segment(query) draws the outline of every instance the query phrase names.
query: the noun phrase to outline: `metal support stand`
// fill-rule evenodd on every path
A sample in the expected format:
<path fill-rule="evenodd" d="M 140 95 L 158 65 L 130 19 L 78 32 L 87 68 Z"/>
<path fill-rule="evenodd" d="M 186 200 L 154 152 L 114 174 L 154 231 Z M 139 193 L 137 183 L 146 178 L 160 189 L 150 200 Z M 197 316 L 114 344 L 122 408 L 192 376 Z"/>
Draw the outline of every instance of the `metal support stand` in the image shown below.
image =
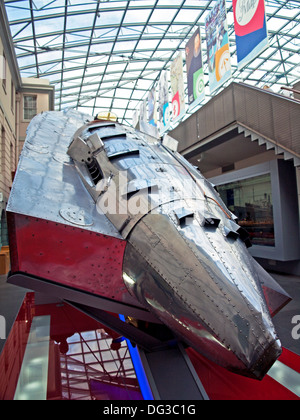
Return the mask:
<path fill-rule="evenodd" d="M 208 396 L 198 376 L 181 343 L 171 348 L 153 352 L 149 352 L 139 349 L 140 356 L 142 361 L 143 367 L 153 394 L 154 400 L 209 400 Z"/>

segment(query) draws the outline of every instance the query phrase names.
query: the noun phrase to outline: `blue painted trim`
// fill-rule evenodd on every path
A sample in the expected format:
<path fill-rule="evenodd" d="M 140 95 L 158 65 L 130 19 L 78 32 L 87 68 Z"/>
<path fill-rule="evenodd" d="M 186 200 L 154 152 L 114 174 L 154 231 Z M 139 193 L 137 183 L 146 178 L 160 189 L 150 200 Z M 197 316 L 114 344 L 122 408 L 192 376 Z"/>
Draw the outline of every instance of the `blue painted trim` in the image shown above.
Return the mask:
<path fill-rule="evenodd" d="M 152 392 L 145 372 L 143 366 L 140 356 L 140 355 L 137 348 L 133 347 L 130 341 L 131 340 L 126 340 L 132 360 L 135 370 L 136 374 L 139 384 L 144 400 L 154 400 Z M 125 322 L 125 318 L 123 315 L 119 315 L 119 318 L 124 322 Z"/>

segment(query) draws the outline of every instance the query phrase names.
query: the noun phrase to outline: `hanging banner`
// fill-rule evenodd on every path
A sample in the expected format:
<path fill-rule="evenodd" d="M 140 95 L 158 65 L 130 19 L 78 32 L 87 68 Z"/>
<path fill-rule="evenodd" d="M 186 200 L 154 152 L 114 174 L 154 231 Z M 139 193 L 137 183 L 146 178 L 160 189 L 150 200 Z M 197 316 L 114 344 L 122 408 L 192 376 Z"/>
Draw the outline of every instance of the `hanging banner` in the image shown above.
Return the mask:
<path fill-rule="evenodd" d="M 154 87 L 149 93 L 148 98 L 148 118 L 149 124 L 154 126 L 155 128 L 157 125 L 157 117 L 156 98 L 156 91 Z"/>
<path fill-rule="evenodd" d="M 133 128 L 137 128 L 139 121 L 139 112 L 137 109 L 133 111 L 132 120 L 132 124 Z"/>
<path fill-rule="evenodd" d="M 190 106 L 192 108 L 201 102 L 205 97 L 205 93 L 204 74 L 202 56 L 201 41 L 200 28 L 198 28 L 192 37 L 187 43 L 185 48 L 186 54 L 187 77 L 188 95 L 188 103 Z"/>
<path fill-rule="evenodd" d="M 147 101 L 145 100 L 143 100 L 140 105 L 140 111 L 139 120 L 140 124 L 143 123 L 147 123 Z"/>
<path fill-rule="evenodd" d="M 225 0 L 217 0 L 215 5 L 206 18 L 205 22 L 207 45 L 208 66 L 210 91 L 211 93 L 224 84 L 232 76 L 231 69 L 229 43 L 227 17 L 226 4 Z"/>
<path fill-rule="evenodd" d="M 160 132 L 163 133 L 169 129 L 170 125 L 170 114 L 169 97 L 169 93 L 168 76 L 167 71 L 163 71 L 161 74 L 159 82 L 159 114 L 160 128 Z"/>
<path fill-rule="evenodd" d="M 174 123 L 181 118 L 185 113 L 185 99 L 184 92 L 183 69 L 183 59 L 181 51 L 171 65 L 170 74 L 171 83 L 172 101 L 172 119 Z"/>
<path fill-rule="evenodd" d="M 265 4 L 264 0 L 233 0 L 234 23 L 236 39 L 236 43 L 238 67 L 239 71 L 241 69 L 269 46 L 267 28 L 265 8 Z"/>

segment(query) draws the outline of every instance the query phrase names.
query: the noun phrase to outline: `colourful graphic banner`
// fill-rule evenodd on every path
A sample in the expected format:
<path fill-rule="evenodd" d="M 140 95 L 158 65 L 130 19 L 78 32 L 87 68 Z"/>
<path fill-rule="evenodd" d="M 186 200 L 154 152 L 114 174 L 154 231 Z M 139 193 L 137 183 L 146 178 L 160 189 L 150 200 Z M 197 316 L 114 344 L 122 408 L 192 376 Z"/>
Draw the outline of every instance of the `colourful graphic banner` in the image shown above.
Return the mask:
<path fill-rule="evenodd" d="M 168 84 L 167 71 L 163 71 L 160 78 L 159 83 L 159 113 L 160 129 L 160 133 L 163 133 L 169 129 L 170 125 L 170 116 L 169 93 L 169 88 Z"/>
<path fill-rule="evenodd" d="M 191 109 L 192 108 L 201 102 L 205 97 L 205 91 L 204 74 L 202 56 L 201 41 L 200 28 L 198 28 L 192 37 L 188 42 L 185 49 L 186 53 L 187 78 L 188 94 L 188 103 Z"/>
<path fill-rule="evenodd" d="M 210 92 L 214 91 L 226 82 L 232 75 L 231 70 L 228 29 L 226 5 L 225 0 L 217 0 L 215 7 L 211 11 L 206 18 L 205 22 L 207 45 L 208 64 Z"/>
<path fill-rule="evenodd" d="M 137 128 L 139 121 L 139 112 L 137 109 L 133 111 L 132 120 L 132 126 L 135 128 Z"/>
<path fill-rule="evenodd" d="M 233 0 L 234 23 L 235 27 L 238 69 L 241 69 L 269 46 L 266 19 L 265 4 L 264 0 Z"/>
<path fill-rule="evenodd" d="M 185 113 L 185 97 L 184 92 L 183 69 L 183 59 L 181 51 L 171 65 L 170 74 L 171 83 L 172 101 L 172 119 L 174 123 L 181 118 Z"/>
<path fill-rule="evenodd" d="M 148 118 L 149 124 L 155 126 L 153 127 L 157 127 L 157 116 L 156 97 L 156 91 L 154 87 L 149 93 L 148 98 Z"/>
<path fill-rule="evenodd" d="M 139 119 L 141 125 L 141 122 L 146 123 L 147 123 L 147 101 L 145 100 L 143 100 L 140 105 L 140 112 Z"/>

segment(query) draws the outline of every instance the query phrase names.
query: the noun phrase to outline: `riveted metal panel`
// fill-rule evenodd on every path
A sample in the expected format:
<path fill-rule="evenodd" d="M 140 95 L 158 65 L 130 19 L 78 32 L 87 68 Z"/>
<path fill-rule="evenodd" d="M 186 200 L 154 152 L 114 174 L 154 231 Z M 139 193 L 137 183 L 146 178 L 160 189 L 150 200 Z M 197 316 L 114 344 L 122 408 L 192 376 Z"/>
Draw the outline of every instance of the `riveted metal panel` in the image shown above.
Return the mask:
<path fill-rule="evenodd" d="M 37 149 L 25 149 L 15 181 L 9 210 L 10 220 L 10 242 L 13 248 L 12 274 L 37 279 L 43 282 L 93 295 L 119 303 L 143 307 L 164 323 L 182 340 L 229 369 L 251 377 L 262 378 L 282 351 L 266 303 L 257 270 L 247 249 L 248 236 L 238 228 L 231 213 L 211 185 L 187 162 L 178 154 L 167 149 L 156 139 L 115 124 L 104 122 L 86 124 L 70 139 L 61 139 L 69 122 L 60 115 L 48 114 L 35 120 L 29 139 Z M 68 153 L 72 160 L 53 159 L 53 154 L 58 151 Z M 99 173 L 96 178 L 90 174 L 90 161 L 98 164 Z M 111 198 L 115 200 L 116 206 L 101 207 Z M 49 137 L 51 129 L 57 132 L 52 143 Z M 78 152 L 76 145 L 79 137 L 79 151 L 83 149 L 84 157 Z M 42 131 L 47 137 L 42 149 Z M 211 127 L 217 128 L 216 116 Z M 71 148 L 64 147 L 72 140 Z M 145 204 L 146 208 L 140 209 L 140 204 Z M 217 106 L 212 103 L 209 110 Z"/>
<path fill-rule="evenodd" d="M 14 215 L 14 224 L 15 228 L 12 239 L 17 257 L 13 259 L 12 271 L 25 273 L 80 290 L 126 303 L 127 290 L 124 285 L 122 277 L 122 262 L 126 242 L 116 238 L 93 232 L 77 227 L 26 216 Z"/>
<path fill-rule="evenodd" d="M 110 235 L 120 238 L 120 234 L 105 216 L 97 211 L 94 201 L 78 176 L 76 168 L 67 153 L 72 137 L 78 128 L 83 125 L 87 118 L 84 114 L 76 113 L 76 117 L 71 111 L 67 114 L 57 112 L 48 112 L 36 116 L 31 122 L 24 147 L 21 154 L 7 208 L 8 212 L 41 218 L 73 226 L 78 224 L 78 220 L 64 217 L 68 208 L 76 206 L 81 214 L 89 214 L 89 223 L 81 223 L 82 227 L 91 231 Z"/>

